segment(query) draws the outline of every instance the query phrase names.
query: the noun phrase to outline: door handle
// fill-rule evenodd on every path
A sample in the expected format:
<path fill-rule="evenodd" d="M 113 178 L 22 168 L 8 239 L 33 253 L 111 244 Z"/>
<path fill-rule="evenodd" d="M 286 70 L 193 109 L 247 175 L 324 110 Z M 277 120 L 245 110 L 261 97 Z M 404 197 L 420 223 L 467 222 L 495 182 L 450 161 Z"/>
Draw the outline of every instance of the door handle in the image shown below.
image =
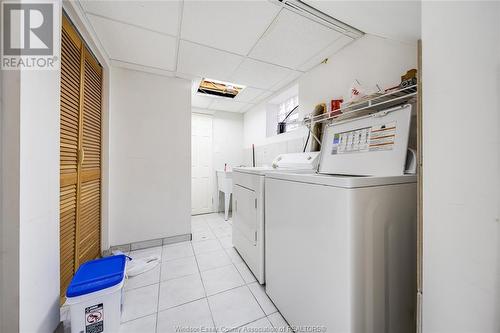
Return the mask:
<path fill-rule="evenodd" d="M 82 147 L 80 150 L 79 148 L 78 155 L 78 164 L 81 166 L 83 163 L 85 155 L 84 149 Z"/>

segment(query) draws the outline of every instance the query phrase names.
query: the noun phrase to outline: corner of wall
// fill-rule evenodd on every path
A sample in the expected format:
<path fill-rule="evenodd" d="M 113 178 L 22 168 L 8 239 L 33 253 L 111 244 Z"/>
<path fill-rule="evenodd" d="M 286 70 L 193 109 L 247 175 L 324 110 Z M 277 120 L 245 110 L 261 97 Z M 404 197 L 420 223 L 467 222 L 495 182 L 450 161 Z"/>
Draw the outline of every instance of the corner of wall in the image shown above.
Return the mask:
<path fill-rule="evenodd" d="M 102 216 L 101 233 L 101 252 L 110 248 L 109 222 L 109 196 L 110 176 L 109 172 L 110 168 L 109 164 L 110 158 L 110 123 L 111 119 L 110 108 L 111 110 L 110 101 L 110 87 L 111 67 L 106 64 L 102 64 L 103 68 L 103 79 L 102 102 L 102 142 L 101 173 L 101 186 L 102 190 L 101 201 L 101 212 Z"/>
<path fill-rule="evenodd" d="M 2 191 L 0 217 L 2 239 L 0 241 L 2 260 L 0 271 L 2 285 L 1 286 L 0 308 L 1 312 L 0 332 L 15 332 L 19 331 L 19 277 L 20 272 L 19 261 L 19 153 L 20 127 L 20 71 L 2 71 L 2 93 L 1 118 L 1 165 L 0 172 Z"/>
<path fill-rule="evenodd" d="M 3 273 L 5 269 L 4 264 L 4 252 L 1 244 L 3 244 L 3 218 L 2 214 L 3 210 L 3 187 L 2 174 L 0 171 L 0 332 L 3 331 L 1 322 L 4 322 L 4 301 L 3 303 L 4 296 Z M 3 149 L 2 147 L 3 139 L 2 134 L 3 132 L 2 128 L 3 120 L 2 122 L 3 112 L 2 85 L 3 71 L 0 70 L 0 170 L 3 170 L 3 162 L 2 153 Z"/>

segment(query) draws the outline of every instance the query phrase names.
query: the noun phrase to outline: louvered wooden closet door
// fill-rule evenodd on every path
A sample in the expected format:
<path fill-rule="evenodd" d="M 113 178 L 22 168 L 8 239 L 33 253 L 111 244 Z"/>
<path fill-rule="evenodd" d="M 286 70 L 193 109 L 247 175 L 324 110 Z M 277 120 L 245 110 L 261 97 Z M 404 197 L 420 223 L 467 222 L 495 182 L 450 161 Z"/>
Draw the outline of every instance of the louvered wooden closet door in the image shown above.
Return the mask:
<path fill-rule="evenodd" d="M 82 153 L 80 195 L 80 208 L 78 228 L 77 247 L 78 264 L 100 256 L 101 212 L 101 184 L 100 180 L 101 162 L 101 110 L 102 72 L 101 68 L 89 52 L 85 49 L 84 59 L 83 113 L 82 118 L 83 124 L 81 146 Z"/>
<path fill-rule="evenodd" d="M 79 265 L 85 261 L 95 258 L 100 255 L 101 206 L 100 172 L 101 142 L 101 111 L 102 69 L 86 48 L 80 37 L 66 17 L 63 17 L 61 60 L 61 98 L 60 121 L 60 275 L 61 297 L 64 297 L 66 289 Z"/>
<path fill-rule="evenodd" d="M 60 141 L 60 281 L 61 295 L 64 295 L 67 288 L 75 271 L 76 239 L 78 161 L 80 100 L 81 64 L 81 52 L 82 44 L 80 39 L 67 20 L 63 20 L 61 59 Z"/>

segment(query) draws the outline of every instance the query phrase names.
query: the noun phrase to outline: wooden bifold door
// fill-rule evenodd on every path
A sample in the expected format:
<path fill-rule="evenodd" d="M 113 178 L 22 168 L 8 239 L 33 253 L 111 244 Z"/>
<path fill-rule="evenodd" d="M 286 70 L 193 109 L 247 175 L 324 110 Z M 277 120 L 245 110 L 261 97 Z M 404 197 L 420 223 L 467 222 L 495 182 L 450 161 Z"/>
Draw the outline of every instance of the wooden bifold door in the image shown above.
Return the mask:
<path fill-rule="evenodd" d="M 101 107 L 102 85 L 102 68 L 88 49 L 80 36 L 67 18 L 63 16 L 61 50 L 60 145 L 60 274 L 61 296 L 63 300 L 66 289 L 79 265 L 86 261 L 100 256 L 101 230 Z"/>

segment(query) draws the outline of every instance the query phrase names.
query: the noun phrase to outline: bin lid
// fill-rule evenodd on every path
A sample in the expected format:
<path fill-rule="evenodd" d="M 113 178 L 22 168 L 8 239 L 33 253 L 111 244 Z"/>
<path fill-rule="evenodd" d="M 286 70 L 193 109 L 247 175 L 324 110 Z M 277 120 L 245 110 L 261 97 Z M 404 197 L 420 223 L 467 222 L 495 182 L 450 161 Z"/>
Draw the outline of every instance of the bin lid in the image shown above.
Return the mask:
<path fill-rule="evenodd" d="M 80 266 L 73 278 L 66 292 L 66 297 L 75 297 L 88 294 L 114 286 L 122 282 L 124 276 L 126 260 L 126 255 L 115 255 L 86 262 Z"/>

